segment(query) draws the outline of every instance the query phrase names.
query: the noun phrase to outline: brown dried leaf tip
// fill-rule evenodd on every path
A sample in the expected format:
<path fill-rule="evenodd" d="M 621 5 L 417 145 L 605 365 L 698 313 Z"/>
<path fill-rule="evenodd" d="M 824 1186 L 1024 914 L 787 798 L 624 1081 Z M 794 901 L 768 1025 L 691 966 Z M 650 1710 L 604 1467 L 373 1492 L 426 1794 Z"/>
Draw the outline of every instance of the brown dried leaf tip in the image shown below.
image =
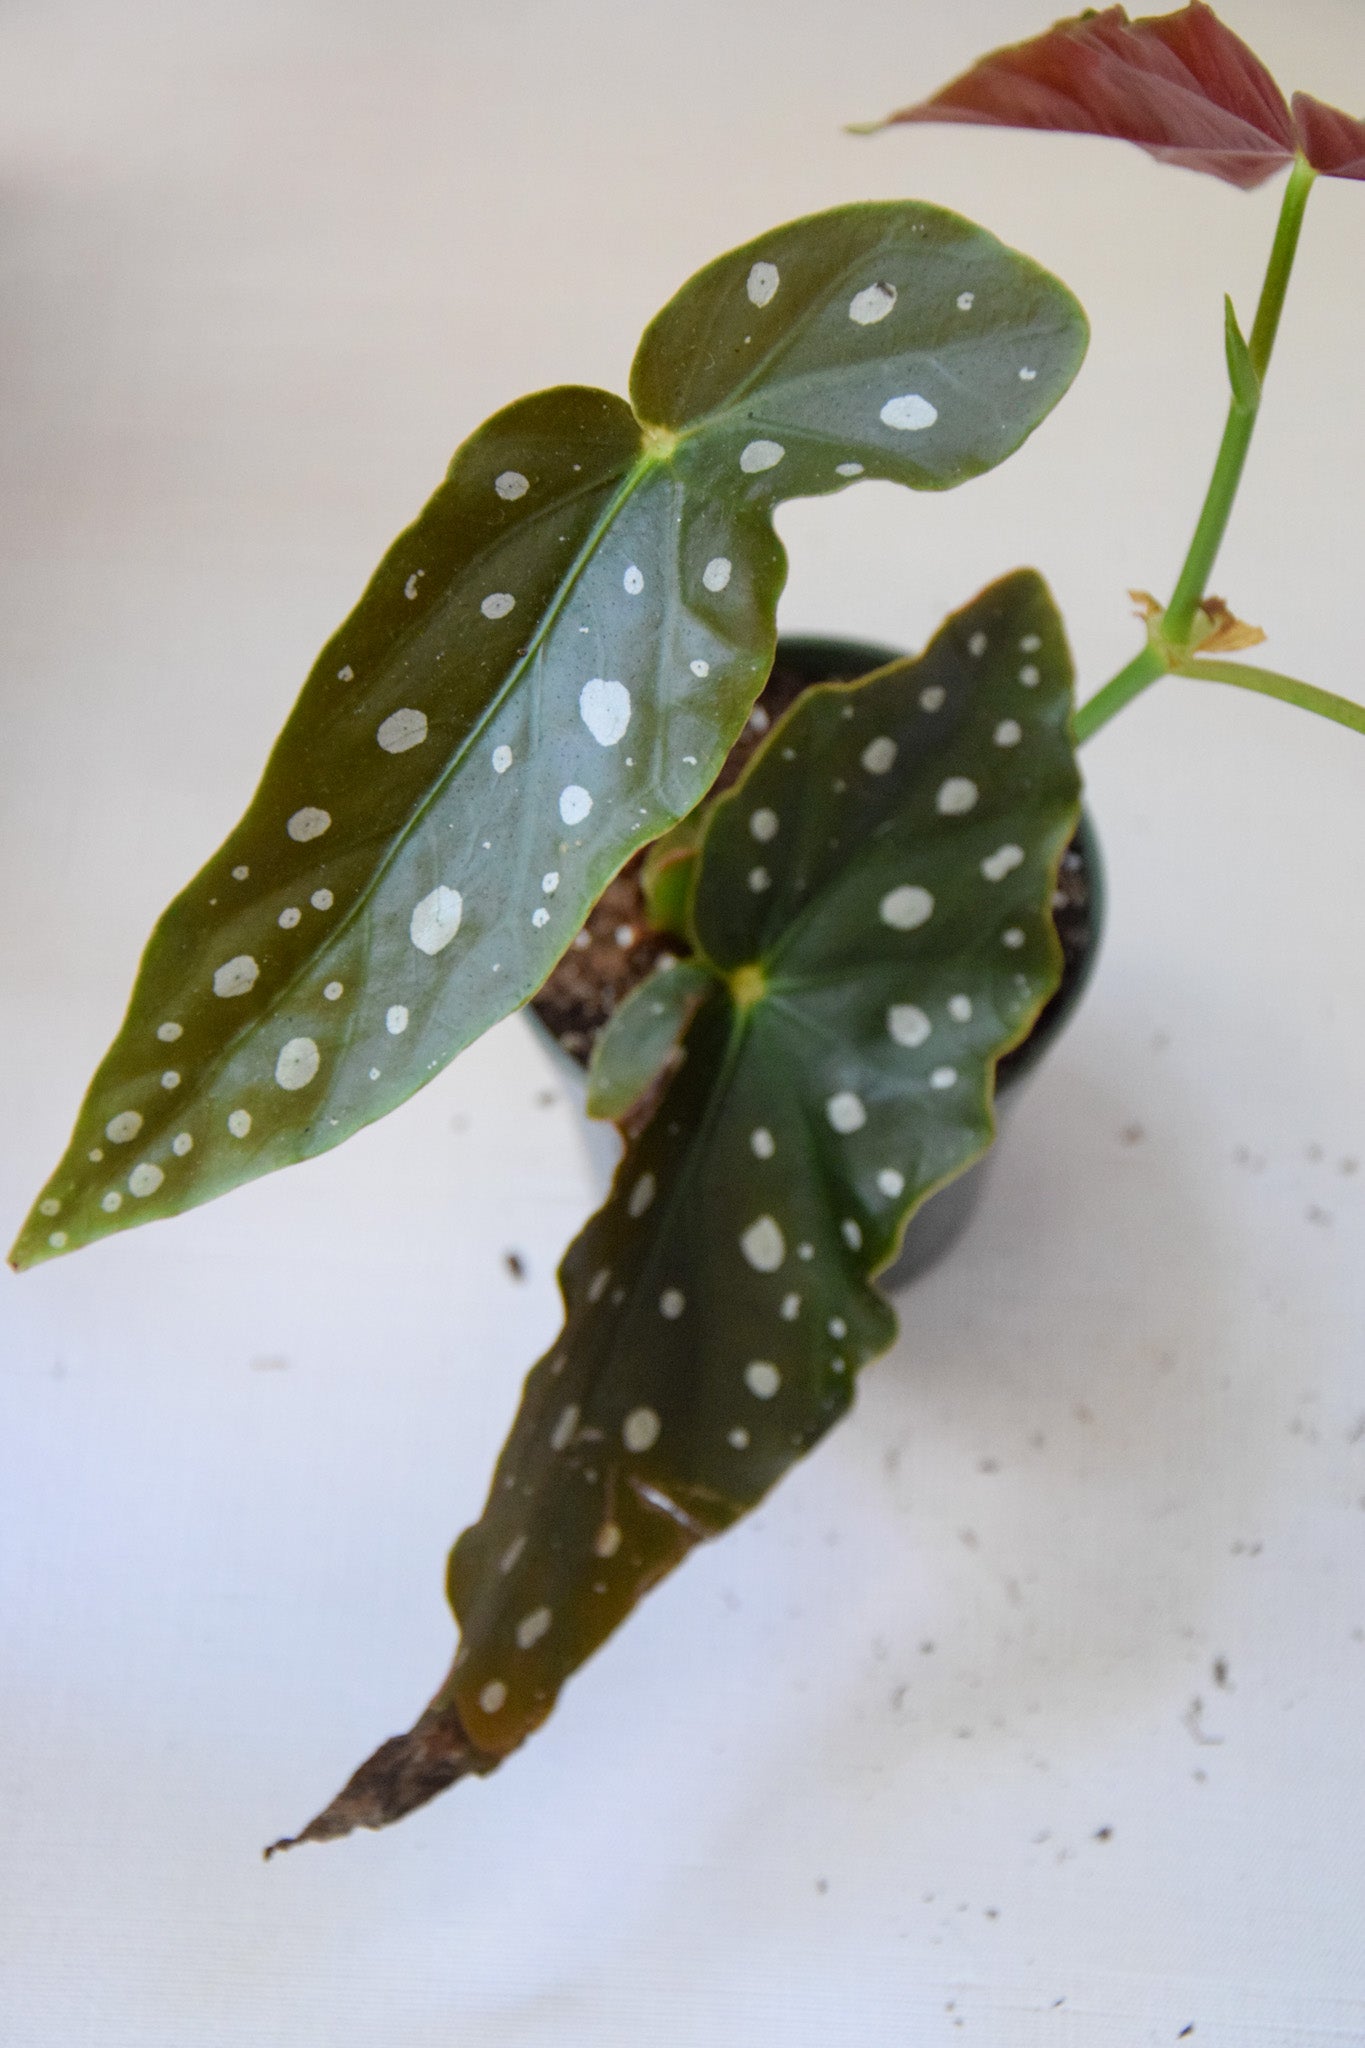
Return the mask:
<path fill-rule="evenodd" d="M 263 1851 L 266 1861 L 277 1852 L 308 1842 L 322 1842 L 342 1838 L 357 1828 L 380 1829 L 404 1817 L 467 1775 L 488 1773 L 501 1761 L 474 1748 L 453 1705 L 441 1707 L 438 1697 L 408 1733 L 387 1740 L 361 1765 L 330 1804 L 295 1837 L 279 1839 Z"/>
<path fill-rule="evenodd" d="M 1132 142 L 1161 161 L 1207 173 L 1246 190 L 1259 185 L 1302 153 L 1315 170 L 1327 175 L 1365 180 L 1365 123 L 1301 93 L 1289 104 L 1259 57 L 1200 0 L 1174 13 L 1131 20 L 1122 6 L 1064 19 L 1036 38 L 995 51 L 930 98 L 894 113 L 884 123 L 952 122 L 1099 135 Z"/>

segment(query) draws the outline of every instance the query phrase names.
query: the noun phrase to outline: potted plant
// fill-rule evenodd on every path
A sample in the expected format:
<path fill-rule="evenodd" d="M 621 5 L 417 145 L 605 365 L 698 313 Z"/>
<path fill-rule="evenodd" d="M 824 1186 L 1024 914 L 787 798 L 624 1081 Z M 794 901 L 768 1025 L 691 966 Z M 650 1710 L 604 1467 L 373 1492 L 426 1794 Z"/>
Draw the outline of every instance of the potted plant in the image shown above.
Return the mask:
<path fill-rule="evenodd" d="M 395 1819 L 464 1774 L 490 1770 L 548 1714 L 560 1685 L 664 1572 L 750 1507 L 847 1407 L 856 1371 L 891 1340 L 895 1318 L 876 1285 L 915 1210 L 990 1145 L 996 1066 L 1022 1044 L 1062 981 L 1053 897 L 1081 816 L 1076 747 L 1162 674 L 1243 685 L 1365 730 L 1360 707 L 1289 677 L 1223 659 L 1257 640 L 1206 588 L 1256 421 L 1307 197 L 1317 174 L 1365 177 L 1365 129 L 1313 100 L 1288 106 L 1250 52 L 1198 0 L 1179 14 L 1131 24 L 1117 7 L 995 56 L 904 120 L 946 118 L 1106 132 L 1247 187 L 1289 166 L 1289 181 L 1259 310 L 1246 338 L 1228 304 L 1229 426 L 1185 567 L 1168 604 L 1148 603 L 1146 644 L 1076 715 L 1064 627 L 1039 577 L 1016 571 L 955 612 L 920 657 L 893 660 L 856 681 L 813 679 L 761 733 L 732 786 L 711 796 L 771 670 L 783 555 L 770 521 L 777 503 L 881 478 L 931 491 L 963 483 L 1011 455 L 1065 393 L 1085 349 L 1085 317 L 1064 286 L 969 222 L 916 203 L 839 208 L 764 235 L 699 272 L 646 330 L 632 373 L 631 402 L 570 386 L 517 402 L 476 433 L 318 661 L 243 822 L 156 927 L 123 1029 L 93 1082 L 70 1146 L 19 1236 L 13 1262 L 32 1265 L 326 1149 L 406 1099 L 480 1032 L 539 992 L 621 870 L 634 862 L 653 964 L 595 1039 L 589 1105 L 632 1131 L 610 1198 L 565 1257 L 565 1332 L 533 1372 L 482 1518 L 454 1548 L 449 1581 L 462 1639 L 450 1676 L 409 1734 L 384 1744 L 303 1835 L 314 1840 Z"/>

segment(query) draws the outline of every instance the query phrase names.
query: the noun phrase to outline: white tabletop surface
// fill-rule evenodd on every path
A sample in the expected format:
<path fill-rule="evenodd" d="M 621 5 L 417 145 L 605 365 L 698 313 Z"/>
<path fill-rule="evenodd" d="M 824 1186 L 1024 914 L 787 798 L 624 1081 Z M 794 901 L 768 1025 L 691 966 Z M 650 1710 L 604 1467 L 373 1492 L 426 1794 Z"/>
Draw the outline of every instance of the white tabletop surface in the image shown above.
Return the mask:
<path fill-rule="evenodd" d="M 8 2048 L 838 2047 L 1365 2042 L 1365 943 L 1365 743 L 1235 692 L 1168 682 L 1087 749 L 1089 796 L 1109 853 L 1106 957 L 1081 1016 L 1018 1112 L 986 1206 L 958 1254 L 905 1300 L 899 1347 L 866 1373 L 856 1414 L 741 1529 L 687 1564 L 571 1685 L 551 1723 L 512 1763 L 383 1834 L 261 1865 L 259 1845 L 305 1820 L 379 1739 L 408 1723 L 446 1667 L 445 1547 L 475 1513 L 522 1375 L 556 1326 L 555 1261 L 594 1196 L 572 1108 L 522 1025 L 505 1023 L 396 1116 L 325 1159 L 0 1286 L 0 2036 Z M 1043 27 L 1047 0 L 233 0 L 12 0 L 0 10 L 0 263 L 3 267 L 0 1214 L 11 1229 L 57 1156 L 154 917 L 236 818 L 309 661 L 467 432 L 521 391 L 575 379 L 621 389 L 641 325 L 699 263 L 783 219 L 854 198 L 917 195 L 959 208 L 1057 269 L 1090 307 L 1095 341 L 1077 389 L 1017 461 L 947 498 L 873 485 L 781 514 L 792 566 L 782 623 L 916 644 L 988 578 L 1030 560 L 1052 580 L 1090 690 L 1136 646 L 1126 587 L 1169 588 L 1222 424 L 1221 291 L 1249 314 L 1277 206 L 1101 143 L 928 128 L 854 141 L 839 126 L 929 91 L 990 45 Z M 1271 632 L 1268 661 L 1361 696 L 1363 187 L 1317 189 L 1260 434 L 1216 587 Z M 1290 86 L 1365 107 L 1365 21 L 1358 0 L 1227 0 L 1227 13 Z"/>

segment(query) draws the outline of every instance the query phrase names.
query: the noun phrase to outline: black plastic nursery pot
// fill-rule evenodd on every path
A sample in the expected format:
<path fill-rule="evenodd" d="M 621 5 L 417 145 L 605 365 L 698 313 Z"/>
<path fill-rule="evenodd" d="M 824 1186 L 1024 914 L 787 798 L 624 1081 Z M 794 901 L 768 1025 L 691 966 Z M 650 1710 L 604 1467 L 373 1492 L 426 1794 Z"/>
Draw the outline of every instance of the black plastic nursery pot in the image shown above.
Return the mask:
<path fill-rule="evenodd" d="M 1065 958 L 1062 983 L 1026 1038 L 999 1062 L 995 1097 L 1002 1127 L 1012 1102 L 1060 1036 L 1082 998 L 1100 948 L 1105 898 L 1101 854 L 1091 820 L 1085 814 L 1065 855 L 1054 905 Z M 729 759 L 722 783 L 732 778 L 772 719 L 786 709 L 802 689 L 824 682 L 854 681 L 901 657 L 901 651 L 882 644 L 824 636 L 784 636 L 779 639 L 770 683 L 757 701 L 754 719 Z M 877 1284 L 884 1290 L 896 1291 L 937 1263 L 961 1236 L 985 1191 L 986 1177 L 1000 1139 L 979 1161 L 923 1202 L 908 1223 L 897 1259 L 879 1275 Z M 578 964 L 572 952 L 528 1008 L 527 1017 L 543 1043 L 546 1041 L 581 1098 L 592 1035 L 592 960 Z M 632 869 L 612 884 L 585 930 L 607 926 L 610 944 L 597 946 L 596 959 L 611 961 L 612 986 L 599 988 L 598 1027 L 629 988 L 650 972 L 659 952 L 676 947 L 676 941 L 657 939 L 641 929 L 639 891 Z M 589 1143 L 605 1174 L 615 1135 L 600 1125 L 601 1147 Z"/>

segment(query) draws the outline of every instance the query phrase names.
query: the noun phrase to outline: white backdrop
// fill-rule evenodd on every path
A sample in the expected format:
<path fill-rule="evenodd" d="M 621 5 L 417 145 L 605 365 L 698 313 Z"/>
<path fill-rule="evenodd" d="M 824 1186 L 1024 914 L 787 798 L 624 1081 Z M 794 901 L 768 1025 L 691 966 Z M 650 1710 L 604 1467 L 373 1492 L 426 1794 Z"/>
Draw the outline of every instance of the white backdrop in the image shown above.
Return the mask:
<path fill-rule="evenodd" d="M 572 1685 L 550 1725 L 512 1764 L 381 1835 L 261 1865 L 259 1845 L 305 1820 L 379 1738 L 407 1724 L 447 1665 L 444 1549 L 474 1514 L 523 1373 L 555 1327 L 554 1263 L 593 1194 L 573 1114 L 521 1024 L 504 1024 L 396 1117 L 319 1162 L 0 1286 L 0 1963 L 6 2048 L 545 2048 L 545 2044 L 1088 2044 L 1365 2042 L 1365 1270 L 1364 747 L 1271 703 L 1170 682 L 1093 743 L 1085 763 L 1111 869 L 1107 954 L 1083 1014 L 1018 1113 L 985 1211 L 954 1260 L 906 1299 L 900 1346 L 866 1374 L 856 1415 L 745 1526 L 682 1570 Z M 856 142 L 839 125 L 914 97 L 1050 15 L 1036 0 L 501 0 L 8 1 L 0 10 L 0 256 L 3 296 L 0 1215 L 10 1231 L 57 1155 L 154 917 L 236 818 L 309 661 L 469 430 L 520 391 L 576 379 L 621 389 L 641 325 L 699 262 L 785 218 L 853 198 L 915 194 L 962 209 L 1058 270 L 1091 309 L 1095 342 L 1077 390 L 1016 462 L 945 499 L 874 485 L 782 514 L 793 567 L 782 623 L 920 644 L 942 613 L 1021 560 L 1053 581 L 1090 690 L 1135 647 L 1125 587 L 1169 588 L 1222 423 L 1221 290 L 1250 314 L 1278 194 L 1244 196 L 1105 143 L 925 129 Z M 1261 433 L 1216 587 L 1271 632 L 1271 662 L 1358 696 L 1365 424 L 1359 381 L 1365 188 L 1317 188 Z M 1227 13 L 1290 86 L 1365 108 L 1365 23 L 1358 0 L 1227 0 Z"/>

